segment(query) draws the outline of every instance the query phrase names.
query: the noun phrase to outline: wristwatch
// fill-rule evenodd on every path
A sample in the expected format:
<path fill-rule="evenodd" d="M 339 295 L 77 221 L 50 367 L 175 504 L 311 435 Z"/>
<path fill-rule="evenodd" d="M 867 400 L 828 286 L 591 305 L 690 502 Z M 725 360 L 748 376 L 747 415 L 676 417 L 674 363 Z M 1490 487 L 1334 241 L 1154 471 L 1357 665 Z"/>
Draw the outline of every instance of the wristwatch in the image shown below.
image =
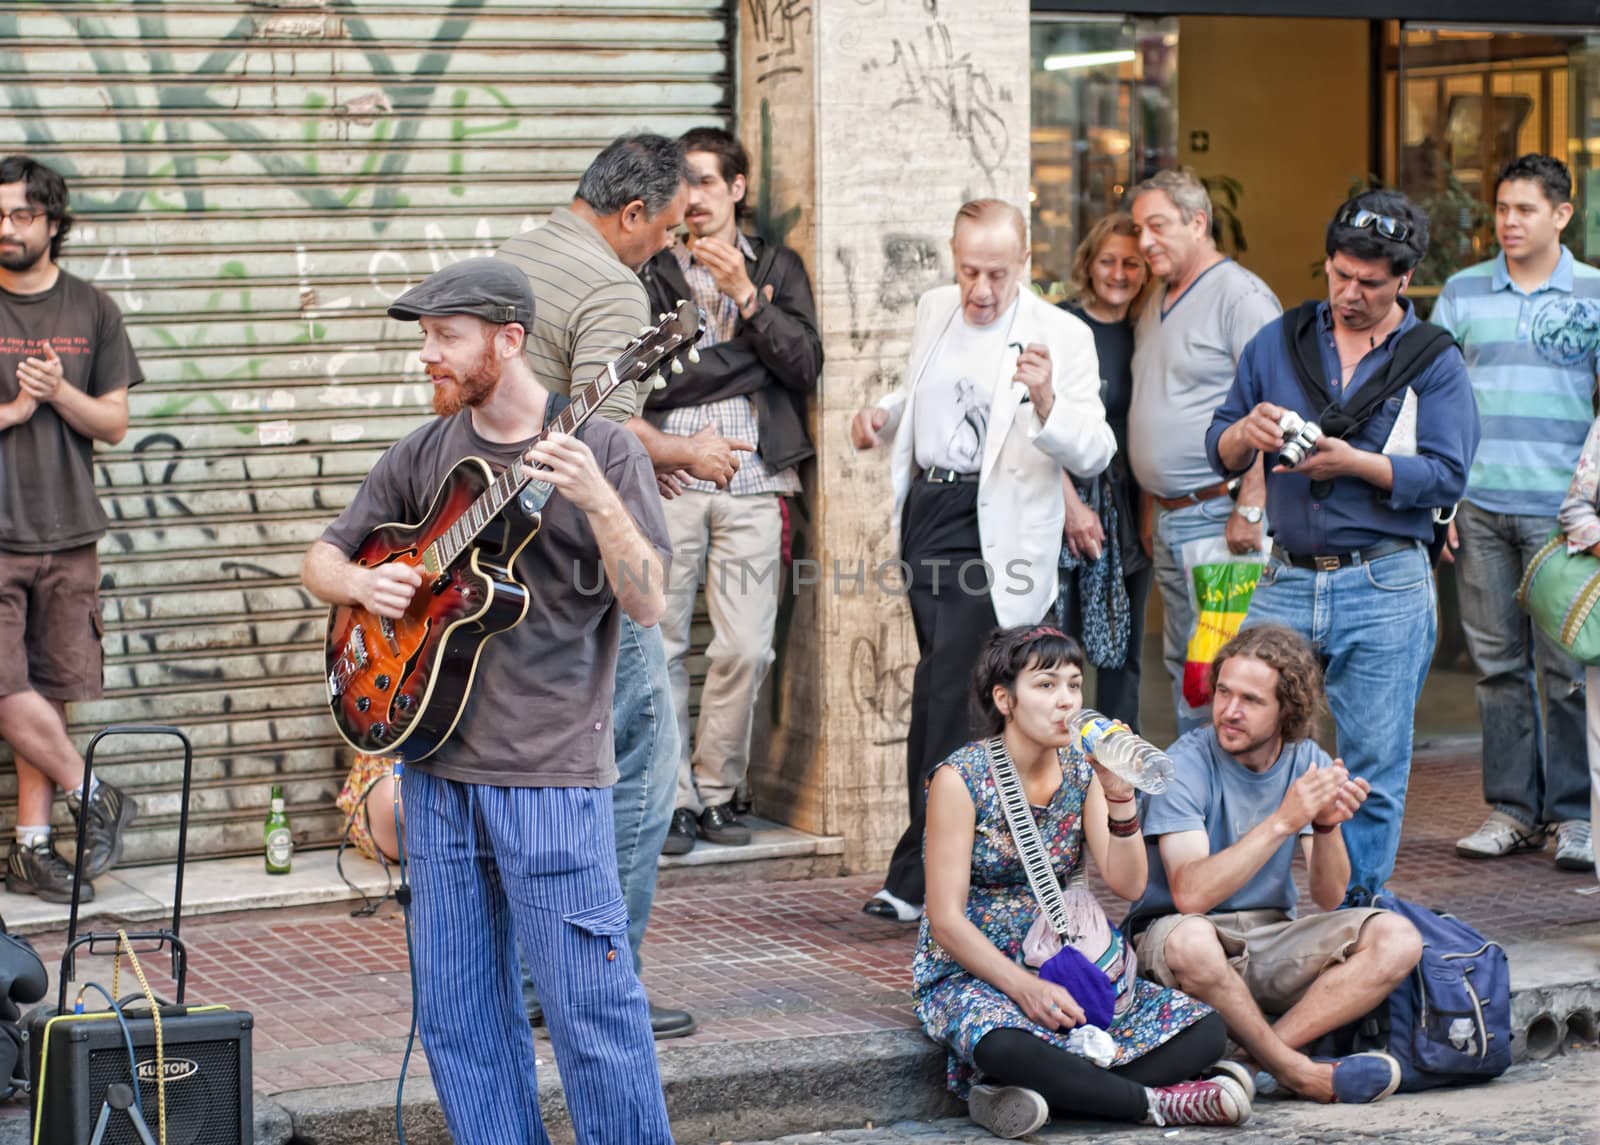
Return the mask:
<path fill-rule="evenodd" d="M 1263 520 L 1264 510 L 1259 506 L 1240 504 L 1235 506 L 1234 513 L 1250 524 L 1258 524 Z"/>

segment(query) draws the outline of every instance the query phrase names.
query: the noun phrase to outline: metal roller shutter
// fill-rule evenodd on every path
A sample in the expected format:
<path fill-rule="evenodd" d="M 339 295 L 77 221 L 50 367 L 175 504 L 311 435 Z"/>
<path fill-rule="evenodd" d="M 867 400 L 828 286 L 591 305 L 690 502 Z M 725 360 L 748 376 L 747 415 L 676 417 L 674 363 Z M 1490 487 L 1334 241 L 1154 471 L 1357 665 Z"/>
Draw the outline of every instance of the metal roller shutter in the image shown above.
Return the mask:
<path fill-rule="evenodd" d="M 615 134 L 643 127 L 670 133 L 730 118 L 730 4 L 725 0 L 367 2 L 363 0 L 107 0 L 92 3 L 9 1 L 0 7 L 0 80 L 11 113 L 0 122 L 0 152 L 27 151 L 67 175 L 79 228 L 64 249 L 64 266 L 108 290 L 122 309 L 148 379 L 132 395 L 133 427 L 123 444 L 98 454 L 97 476 L 113 527 L 102 546 L 107 695 L 70 711 L 78 739 L 111 722 L 160 721 L 184 727 L 197 747 L 190 854 L 219 855 L 258 850 L 269 782 L 284 781 L 298 840 L 329 843 L 342 825 L 332 804 L 345 766 L 323 702 L 323 611 L 297 583 L 300 553 L 345 503 L 381 449 L 429 415 L 413 329 L 385 318 L 386 302 L 447 261 L 486 253 L 566 200 L 591 155 Z M 145 812 L 128 843 L 130 862 L 170 860 L 175 843 L 179 766 L 160 742 L 121 741 L 101 754 L 103 775 L 137 792 Z M 14 808 L 15 773 L 0 767 L 0 804 Z"/>

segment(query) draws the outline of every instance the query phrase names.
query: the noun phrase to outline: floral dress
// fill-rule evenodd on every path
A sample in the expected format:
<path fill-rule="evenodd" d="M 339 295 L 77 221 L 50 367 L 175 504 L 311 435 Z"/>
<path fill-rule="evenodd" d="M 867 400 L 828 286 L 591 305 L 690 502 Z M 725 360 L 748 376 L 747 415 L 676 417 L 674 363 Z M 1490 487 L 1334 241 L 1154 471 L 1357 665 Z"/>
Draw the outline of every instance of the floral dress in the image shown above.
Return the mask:
<path fill-rule="evenodd" d="M 972 1054 L 983 1037 L 997 1028 L 1022 1029 L 1069 1052 L 1068 1031 L 1055 1032 L 1031 1021 L 1008 995 L 967 971 L 934 940 L 925 917 L 913 966 L 915 1012 L 929 1036 L 949 1047 L 948 1083 L 951 1091 L 963 1097 L 977 1074 Z M 1039 910 L 1016 849 L 989 768 L 985 742 L 971 742 L 938 765 L 952 768 L 964 779 L 977 814 L 966 915 L 1002 953 L 1021 965 L 1023 941 Z M 1209 1007 L 1181 993 L 1139 977 L 1134 1002 L 1107 1030 L 1117 1049 L 1111 1067 L 1121 1066 L 1147 1053 L 1208 1014 Z M 1076 747 L 1059 752 L 1064 779 L 1048 807 L 1033 809 L 1054 873 L 1065 884 L 1084 860 L 1082 808 L 1094 772 Z"/>

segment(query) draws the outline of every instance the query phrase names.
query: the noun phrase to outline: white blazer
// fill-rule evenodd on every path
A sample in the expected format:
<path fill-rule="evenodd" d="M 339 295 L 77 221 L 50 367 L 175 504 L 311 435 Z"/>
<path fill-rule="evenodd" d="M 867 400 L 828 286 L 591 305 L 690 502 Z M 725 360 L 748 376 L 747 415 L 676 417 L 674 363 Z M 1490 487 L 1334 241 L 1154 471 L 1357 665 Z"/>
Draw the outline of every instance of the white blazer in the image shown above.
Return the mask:
<path fill-rule="evenodd" d="M 1116 448 L 1100 397 L 1099 367 L 1092 332 L 1083 322 L 1040 298 L 1024 285 L 1002 359 L 997 361 L 978 490 L 978 520 L 982 556 L 990 568 L 991 598 L 999 625 L 1037 624 L 1054 604 L 1065 513 L 1061 485 L 1063 468 L 1082 478 L 1097 475 L 1107 466 Z M 903 507 L 916 474 L 911 426 L 919 383 L 960 310 L 959 288 L 953 284 L 928 290 L 918 301 L 908 371 L 900 386 L 876 404 L 890 414 L 879 436 L 889 439 L 894 497 L 891 537 L 898 552 Z M 1012 381 L 1020 353 L 1011 342 L 1024 346 L 1037 342 L 1048 346 L 1052 363 L 1054 399 L 1049 419 L 1042 423 L 1034 413 L 1026 386 Z"/>

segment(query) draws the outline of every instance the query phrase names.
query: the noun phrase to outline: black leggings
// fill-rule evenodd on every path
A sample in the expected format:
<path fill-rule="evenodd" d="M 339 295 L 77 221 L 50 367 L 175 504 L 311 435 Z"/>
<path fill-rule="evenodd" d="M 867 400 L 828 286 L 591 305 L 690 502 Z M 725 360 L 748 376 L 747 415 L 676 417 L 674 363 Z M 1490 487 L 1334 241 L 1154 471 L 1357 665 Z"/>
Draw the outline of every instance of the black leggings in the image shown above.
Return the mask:
<path fill-rule="evenodd" d="M 1195 1077 L 1222 1057 L 1227 1040 L 1222 1017 L 1214 1011 L 1148 1053 L 1120 1067 L 1105 1070 L 1085 1058 L 1056 1047 L 1023 1029 L 997 1029 L 984 1036 L 973 1051 L 978 1071 L 995 1082 L 1033 1089 L 1045 1097 L 1053 1116 L 1090 1118 L 1110 1121 L 1141 1122 L 1149 1111 L 1144 1087 L 1162 1087 Z"/>

